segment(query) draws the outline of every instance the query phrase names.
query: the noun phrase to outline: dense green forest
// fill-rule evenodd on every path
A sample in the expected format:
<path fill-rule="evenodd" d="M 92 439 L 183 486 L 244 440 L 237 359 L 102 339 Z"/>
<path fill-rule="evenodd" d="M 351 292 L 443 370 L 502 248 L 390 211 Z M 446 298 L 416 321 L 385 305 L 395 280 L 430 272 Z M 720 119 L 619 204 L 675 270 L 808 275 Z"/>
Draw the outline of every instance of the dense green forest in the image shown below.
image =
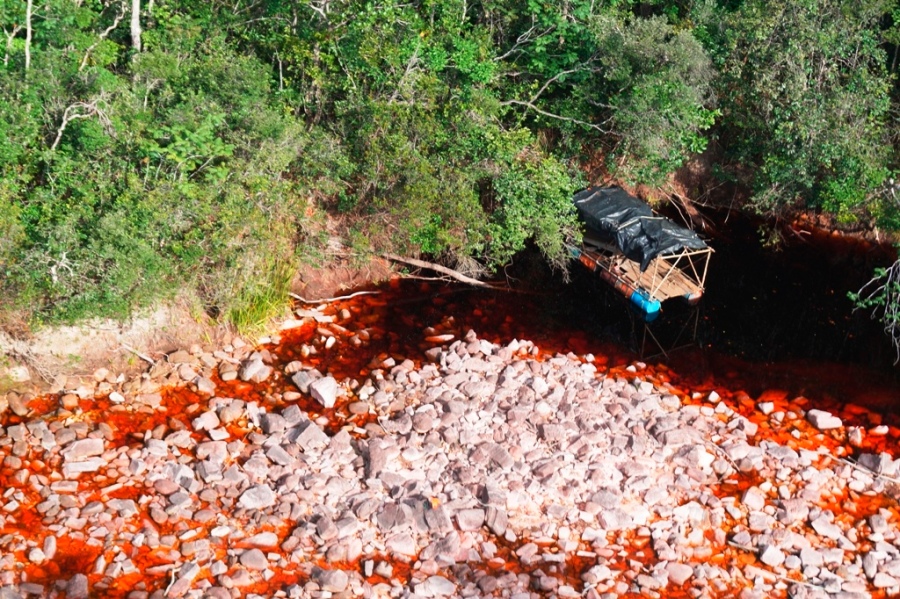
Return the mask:
<path fill-rule="evenodd" d="M 651 3 L 626 0 L 207 0 L 0 0 L 4 58 L 0 73 L 0 289 L 7 311 L 32 322 L 68 321 L 91 315 L 120 315 L 181 289 L 192 289 L 205 307 L 241 324 L 255 321 L 283 299 L 299 260 L 326 260 L 324 214 L 343 223 L 354 252 L 387 251 L 426 255 L 471 273 L 495 272 L 530 241 L 555 265 L 565 265 L 564 240 L 577 234 L 570 198 L 598 168 L 617 181 L 659 188 L 693 158 L 706 152 L 716 182 L 743 191 L 744 208 L 777 218 L 806 207 L 888 231 L 900 228 L 893 176 L 897 164 L 897 87 L 900 3 L 893 0 L 659 0 Z"/>

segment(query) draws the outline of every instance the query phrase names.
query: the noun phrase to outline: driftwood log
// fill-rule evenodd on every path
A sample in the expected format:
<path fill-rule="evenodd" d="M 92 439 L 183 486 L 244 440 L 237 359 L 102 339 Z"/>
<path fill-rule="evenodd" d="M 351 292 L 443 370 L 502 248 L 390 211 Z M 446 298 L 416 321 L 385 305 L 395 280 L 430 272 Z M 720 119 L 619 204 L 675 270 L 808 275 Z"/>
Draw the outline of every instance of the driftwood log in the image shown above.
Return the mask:
<path fill-rule="evenodd" d="M 429 269 L 452 278 L 463 283 L 479 287 L 491 289 L 498 289 L 493 285 L 468 276 L 447 267 L 434 263 L 412 258 L 403 257 L 394 254 L 386 253 L 382 256 L 389 260 L 421 268 Z"/>

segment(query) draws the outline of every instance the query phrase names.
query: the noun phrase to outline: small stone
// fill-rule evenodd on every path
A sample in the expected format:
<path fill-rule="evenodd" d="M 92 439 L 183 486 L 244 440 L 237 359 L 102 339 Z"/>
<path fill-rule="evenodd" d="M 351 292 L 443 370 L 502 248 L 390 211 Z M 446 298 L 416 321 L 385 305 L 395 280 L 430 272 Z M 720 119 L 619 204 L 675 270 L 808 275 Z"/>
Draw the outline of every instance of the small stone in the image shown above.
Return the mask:
<path fill-rule="evenodd" d="M 88 438 L 75 441 L 64 448 L 61 453 L 67 461 L 79 461 L 92 456 L 100 456 L 105 450 L 103 439 L 97 438 Z"/>
<path fill-rule="evenodd" d="M 330 438 L 319 426 L 312 422 L 308 422 L 295 428 L 295 432 L 292 436 L 292 440 L 300 446 L 304 451 L 308 452 L 322 449 L 328 446 Z"/>
<path fill-rule="evenodd" d="M 480 529 L 483 525 L 485 521 L 485 511 L 481 509 L 473 509 L 475 508 L 461 510 L 456 513 L 456 519 L 460 530 L 467 531 L 475 531 Z"/>
<path fill-rule="evenodd" d="M 429 577 L 415 587 L 415 593 L 427 597 L 444 597 L 455 596 L 457 593 L 457 586 L 445 577 L 437 575 L 434 575 Z"/>
<path fill-rule="evenodd" d="M 268 435 L 276 433 L 283 432 L 287 427 L 287 421 L 282 415 L 273 413 L 265 413 L 260 418 L 260 425 L 263 432 Z"/>
<path fill-rule="evenodd" d="M 56 554 L 57 550 L 57 538 L 51 534 L 50 536 L 46 537 L 43 544 L 43 551 L 47 559 L 52 560 Z"/>
<path fill-rule="evenodd" d="M 385 541 L 385 548 L 391 553 L 395 555 L 411 557 L 418 553 L 418 547 L 413 537 L 407 533 L 403 533 L 388 537 Z"/>
<path fill-rule="evenodd" d="M 95 472 L 108 463 L 101 457 L 92 457 L 81 461 L 73 462 L 68 462 L 63 465 L 63 476 L 66 478 L 71 478 L 76 475 L 87 472 Z"/>
<path fill-rule="evenodd" d="M 243 363 L 239 371 L 239 377 L 244 381 L 249 382 L 260 383 L 266 380 L 271 374 L 274 369 L 264 363 L 261 358 L 257 358 L 247 360 Z"/>
<path fill-rule="evenodd" d="M 80 398 L 73 393 L 62 394 L 62 396 L 60 399 L 60 403 L 61 407 L 65 410 L 72 411 L 79 407 Z"/>
<path fill-rule="evenodd" d="M 825 561 L 823 554 L 817 550 L 812 548 L 802 548 L 800 552 L 800 558 L 804 567 L 814 567 L 818 568 L 823 566 Z"/>
<path fill-rule="evenodd" d="M 879 454 L 872 454 L 868 453 L 860 455 L 858 459 L 858 464 L 862 467 L 867 469 L 877 475 L 882 475 L 892 477 L 897 474 L 897 464 L 886 451 Z"/>
<path fill-rule="evenodd" d="M 299 371 L 294 373 L 291 379 L 292 381 L 302 393 L 309 393 L 309 386 L 318 377 L 315 377 L 313 372 L 309 371 Z"/>
<path fill-rule="evenodd" d="M 759 556 L 760 561 L 765 564 L 772 567 L 781 566 L 785 560 L 785 553 L 778 548 L 772 545 L 766 545 L 761 550 Z"/>
<path fill-rule="evenodd" d="M 839 428 L 843 425 L 841 419 L 824 410 L 813 409 L 808 411 L 806 416 L 808 421 L 816 428 L 820 430 L 829 430 Z"/>
<path fill-rule="evenodd" d="M 182 381 L 187 382 L 191 382 L 195 380 L 198 376 L 197 372 L 187 364 L 182 364 L 178 369 L 178 374 Z"/>
<path fill-rule="evenodd" d="M 15 392 L 11 392 L 6 395 L 6 400 L 8 408 L 14 412 L 17 416 L 25 416 L 28 414 L 29 410 L 27 403 L 23 396 Z"/>
<path fill-rule="evenodd" d="M 275 547 L 278 543 L 278 536 L 273 532 L 261 532 L 246 539 L 246 544 L 258 547 Z"/>
<path fill-rule="evenodd" d="M 490 506 L 485 510 L 485 522 L 488 527 L 495 535 L 502 536 L 506 533 L 508 524 L 508 516 L 506 510 L 498 507 Z"/>
<path fill-rule="evenodd" d="M 889 531 L 889 526 L 885 517 L 881 514 L 874 514 L 868 517 L 868 521 L 873 533 L 878 533 L 883 534 Z"/>
<path fill-rule="evenodd" d="M 837 540 L 843 536 L 843 532 L 840 527 L 829 521 L 823 516 L 820 516 L 810 523 L 814 530 L 819 534 L 830 539 Z"/>
<path fill-rule="evenodd" d="M 210 379 L 204 376 L 200 376 L 196 379 L 195 383 L 197 390 L 197 392 L 203 395 L 210 396 L 215 395 L 216 386 L 214 382 Z"/>
<path fill-rule="evenodd" d="M 760 511 L 765 507 L 766 497 L 762 490 L 755 486 L 750 486 L 744 492 L 741 501 L 750 511 Z"/>
<path fill-rule="evenodd" d="M 874 577 L 872 581 L 873 586 L 877 588 L 887 588 L 895 586 L 900 585 L 900 581 L 896 578 L 885 573 L 879 571 Z"/>
<path fill-rule="evenodd" d="M 412 419 L 412 426 L 415 431 L 421 433 L 426 433 L 432 429 L 434 422 L 434 420 L 431 415 L 425 412 L 421 412 L 414 415 Z"/>
<path fill-rule="evenodd" d="M 187 364 L 192 362 L 192 358 L 191 354 L 186 351 L 182 350 L 178 350 L 168 355 L 168 362 L 174 364 Z"/>
<path fill-rule="evenodd" d="M 193 562 L 187 562 L 180 567 L 177 581 L 169 587 L 166 596 L 169 597 L 180 597 L 186 594 L 190 589 L 194 580 L 200 572 L 199 566 Z"/>
<path fill-rule="evenodd" d="M 216 428 L 221 424 L 220 420 L 216 413 L 212 411 L 206 411 L 201 414 L 192 421 L 193 428 L 197 431 L 208 431 Z"/>

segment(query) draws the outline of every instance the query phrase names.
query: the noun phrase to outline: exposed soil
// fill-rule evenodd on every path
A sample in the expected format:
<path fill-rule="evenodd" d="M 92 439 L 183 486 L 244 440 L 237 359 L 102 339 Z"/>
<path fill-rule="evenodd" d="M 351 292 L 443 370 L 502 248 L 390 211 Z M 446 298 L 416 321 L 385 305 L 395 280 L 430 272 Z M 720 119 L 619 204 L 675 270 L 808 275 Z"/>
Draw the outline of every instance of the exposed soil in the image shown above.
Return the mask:
<path fill-rule="evenodd" d="M 100 367 L 129 376 L 147 369 L 150 359 L 155 361 L 173 351 L 194 346 L 207 350 L 229 343 L 234 332 L 231 328 L 207 316 L 190 298 L 183 297 L 138 313 L 124 323 L 106 319 L 89 321 L 75 326 L 55 326 L 29 331 L 24 327 L 0 326 L 0 394 L 12 390 L 35 393 L 54 392 L 67 387 L 76 388 L 79 377 L 88 377 Z M 292 293 L 312 300 L 329 298 L 353 288 L 385 280 L 393 273 L 390 263 L 380 258 L 356 259 L 333 258 L 327 265 L 300 264 L 291 289 Z"/>

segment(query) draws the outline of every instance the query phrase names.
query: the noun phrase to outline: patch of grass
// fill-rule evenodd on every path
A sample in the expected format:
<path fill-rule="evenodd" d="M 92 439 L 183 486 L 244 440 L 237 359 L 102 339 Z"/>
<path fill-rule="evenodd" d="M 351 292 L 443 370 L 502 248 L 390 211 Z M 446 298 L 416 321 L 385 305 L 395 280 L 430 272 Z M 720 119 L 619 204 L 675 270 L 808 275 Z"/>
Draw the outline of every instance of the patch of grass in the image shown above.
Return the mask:
<path fill-rule="evenodd" d="M 233 297 L 231 306 L 226 312 L 227 319 L 237 330 L 242 335 L 254 337 L 262 334 L 272 320 L 285 312 L 290 302 L 289 291 L 294 272 L 290 263 L 283 261 L 274 261 L 269 264 L 269 270 L 265 275 L 261 274 L 258 280 L 254 279 L 246 281 Z"/>

